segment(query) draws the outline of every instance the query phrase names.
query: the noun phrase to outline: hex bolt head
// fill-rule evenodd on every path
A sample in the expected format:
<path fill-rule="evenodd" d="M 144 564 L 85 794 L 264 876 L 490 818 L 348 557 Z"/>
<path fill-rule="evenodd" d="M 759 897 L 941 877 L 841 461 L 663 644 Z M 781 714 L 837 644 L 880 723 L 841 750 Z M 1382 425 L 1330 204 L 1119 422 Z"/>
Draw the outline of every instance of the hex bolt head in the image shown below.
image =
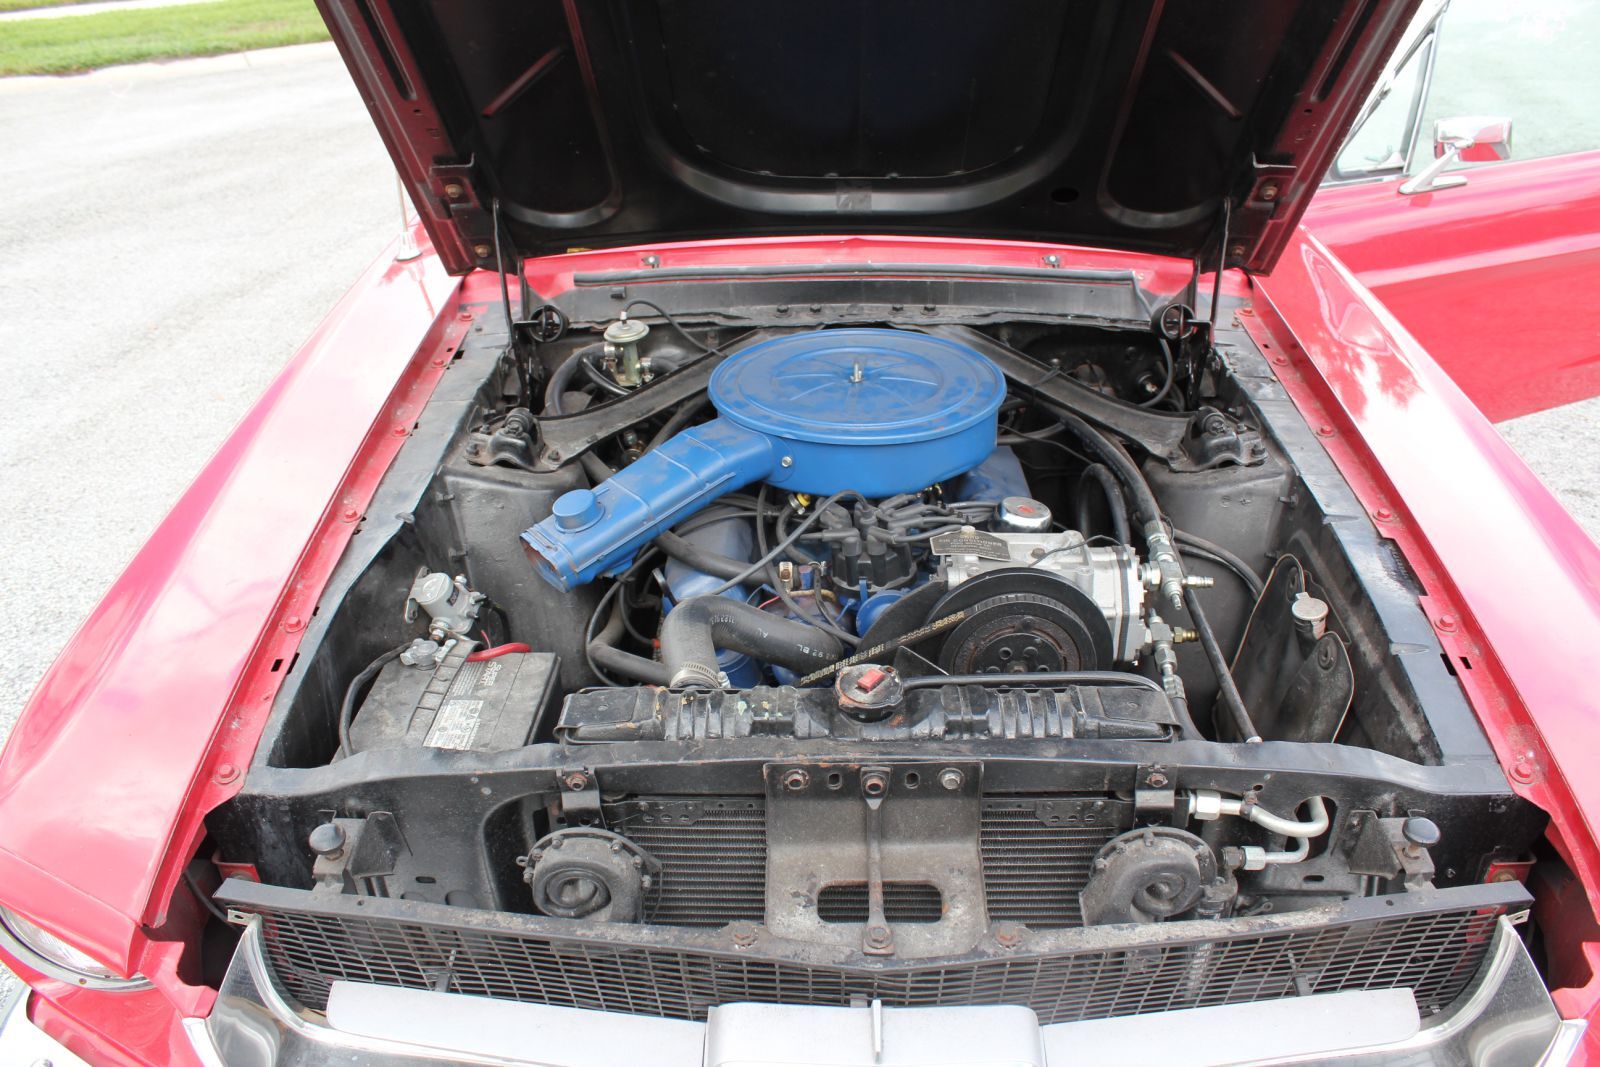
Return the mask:
<path fill-rule="evenodd" d="M 939 784 L 947 791 L 956 791 L 961 789 L 965 782 L 965 775 L 959 768 L 944 768 L 938 775 Z"/>
<path fill-rule="evenodd" d="M 589 783 L 588 775 L 580 771 L 575 771 L 567 774 L 561 779 L 563 784 L 569 791 L 580 791 L 588 787 Z"/>
<path fill-rule="evenodd" d="M 880 926 L 874 926 L 867 929 L 865 940 L 870 947 L 877 949 L 884 949 L 893 945 L 892 935 L 886 927 Z"/>

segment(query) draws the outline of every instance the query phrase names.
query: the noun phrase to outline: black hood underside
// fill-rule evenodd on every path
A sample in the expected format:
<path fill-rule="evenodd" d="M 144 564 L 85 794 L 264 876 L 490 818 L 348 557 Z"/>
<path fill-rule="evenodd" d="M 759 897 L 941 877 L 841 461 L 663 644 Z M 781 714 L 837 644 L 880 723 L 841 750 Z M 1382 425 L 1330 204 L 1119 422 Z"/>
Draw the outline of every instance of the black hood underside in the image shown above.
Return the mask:
<path fill-rule="evenodd" d="M 493 203 L 497 198 L 508 256 L 689 239 L 798 234 L 912 234 L 1084 244 L 1213 260 L 1225 232 L 1228 264 L 1269 270 L 1415 6 L 1415 0 L 1192 0 L 1109 2 L 906 0 L 728 0 L 318 0 L 441 255 L 454 272 L 493 264 Z"/>

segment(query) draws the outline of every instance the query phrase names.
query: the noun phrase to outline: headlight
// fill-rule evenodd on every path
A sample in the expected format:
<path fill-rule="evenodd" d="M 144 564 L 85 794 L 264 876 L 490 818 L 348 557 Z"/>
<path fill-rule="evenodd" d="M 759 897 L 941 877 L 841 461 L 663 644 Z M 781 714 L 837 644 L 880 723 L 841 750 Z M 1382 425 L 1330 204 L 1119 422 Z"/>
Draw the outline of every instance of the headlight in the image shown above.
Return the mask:
<path fill-rule="evenodd" d="M 86 988 L 124 991 L 145 988 L 150 982 L 141 976 L 123 977 L 55 935 L 7 908 L 0 907 L 0 944 L 27 965 L 56 979 Z"/>

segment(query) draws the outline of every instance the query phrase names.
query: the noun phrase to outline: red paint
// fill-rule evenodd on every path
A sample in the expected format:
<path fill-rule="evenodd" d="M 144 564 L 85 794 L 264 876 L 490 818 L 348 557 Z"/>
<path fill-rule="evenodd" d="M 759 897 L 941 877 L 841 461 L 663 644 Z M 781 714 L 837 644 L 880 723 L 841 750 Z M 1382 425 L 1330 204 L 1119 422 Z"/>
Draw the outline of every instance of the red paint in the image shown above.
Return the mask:
<path fill-rule="evenodd" d="M 233 792 L 227 769 L 248 766 L 282 670 L 300 641 L 288 620 L 309 618 L 333 564 L 358 526 L 344 515 L 364 508 L 470 321 L 457 315 L 460 304 L 498 299 L 498 281 L 480 273 L 455 286 L 431 256 L 403 266 L 380 261 L 298 354 L 75 637 L 25 712 L 0 763 L 0 880 L 8 902 L 115 966 L 147 974 L 157 988 L 137 995 L 89 994 L 22 972 L 38 990 L 34 1018 L 96 1062 L 192 1063 L 180 1017 L 205 1013 L 213 994 L 176 978 L 182 942 L 148 940 L 141 928 L 162 922 L 183 861 L 199 845 L 203 815 Z M 1422 606 L 1440 624 L 1440 640 L 1463 665 L 1459 675 L 1502 760 L 1526 771 L 1522 793 L 1552 813 L 1551 837 L 1594 898 L 1600 869 L 1593 822 L 1600 814 L 1600 776 L 1582 774 L 1585 754 L 1600 749 L 1600 700 L 1586 675 L 1600 625 L 1600 553 L 1431 359 L 1316 240 L 1300 235 L 1273 277 L 1257 283 L 1257 313 L 1240 317 L 1282 369 L 1283 380 L 1370 512 L 1380 514 L 1427 591 Z M 750 264 L 905 262 L 1037 266 L 1048 251 L 1070 266 L 1135 269 L 1152 292 L 1174 294 L 1189 280 L 1182 261 L 1015 243 L 845 238 L 700 243 L 652 248 L 662 267 Z M 530 263 L 530 281 L 547 297 L 570 286 L 574 271 L 637 270 L 641 249 L 571 254 Z M 1590 1014 L 1600 996 L 1586 986 L 1557 992 L 1570 1015 Z"/>
<path fill-rule="evenodd" d="M 1509 162 L 1466 171 L 1467 185 L 1411 196 L 1398 193 L 1399 180 L 1328 188 L 1318 191 L 1303 222 L 1377 296 L 1493 422 L 1600 394 L 1600 321 L 1589 310 L 1600 287 L 1600 150 L 1548 158 Z"/>
<path fill-rule="evenodd" d="M 1600 551 L 1461 391 L 1387 310 L 1373 302 L 1341 263 L 1303 230 L 1271 277 L 1256 282 L 1256 317 L 1242 321 L 1255 337 L 1293 355 L 1281 378 L 1308 420 L 1335 423 L 1345 430 L 1324 444 L 1369 511 L 1385 507 L 1401 519 L 1383 531 L 1395 540 L 1426 590 L 1422 602 L 1493 745 L 1522 795 L 1551 814 L 1550 838 L 1579 877 L 1591 905 L 1600 904 L 1600 779 L 1587 764 L 1600 746 L 1600 695 L 1592 681 L 1593 648 L 1600 633 Z M 1600 991 L 1557 990 L 1557 1000 L 1567 1017 L 1596 1015 Z M 1600 1027 L 1591 1026 L 1589 1042 L 1600 1057 Z"/>
<path fill-rule="evenodd" d="M 457 286 L 430 257 L 398 265 L 386 254 L 335 308 L 230 437 L 69 643 L 32 697 L 0 758 L 0 881 L 8 903 L 122 972 L 141 971 L 188 1011 L 204 1009 L 213 993 L 185 985 L 155 957 L 141 927 L 161 925 L 182 865 L 203 836 L 202 815 L 235 789 L 253 753 L 270 701 L 326 576 L 353 529 L 330 512 L 341 492 L 365 502 L 398 446 L 365 441 L 365 462 L 351 463 L 373 423 L 413 417 L 439 372 L 419 373 L 418 346 Z"/>

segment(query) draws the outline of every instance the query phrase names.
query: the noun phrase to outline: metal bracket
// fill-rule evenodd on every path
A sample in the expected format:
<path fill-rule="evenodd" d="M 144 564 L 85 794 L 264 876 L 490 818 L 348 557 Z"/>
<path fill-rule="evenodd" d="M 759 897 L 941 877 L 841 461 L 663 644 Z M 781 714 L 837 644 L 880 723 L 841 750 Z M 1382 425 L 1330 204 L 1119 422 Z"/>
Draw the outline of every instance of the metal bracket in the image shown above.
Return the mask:
<path fill-rule="evenodd" d="M 625 396 L 573 414 L 538 419 L 538 430 L 544 448 L 537 464 L 539 470 L 552 470 L 577 457 L 598 443 L 626 430 L 643 420 L 653 417 L 691 399 L 706 388 L 712 373 L 727 353 L 712 353 Z"/>
<path fill-rule="evenodd" d="M 1177 786 L 1172 776 L 1161 764 L 1138 767 L 1134 791 L 1135 822 L 1140 825 L 1155 823 L 1173 823 L 1177 805 Z"/>
<path fill-rule="evenodd" d="M 978 843 L 981 811 L 981 764 L 974 761 L 888 761 L 870 764 L 839 762 L 797 763 L 782 761 L 765 766 L 767 829 L 766 929 L 774 936 L 855 949 L 865 955 L 912 959 L 966 952 L 982 941 L 988 925 Z M 941 901 L 936 920 L 897 921 L 895 891 L 914 887 L 937 889 Z M 838 890 L 853 890 L 865 905 L 855 918 L 828 917 L 823 903 Z"/>
<path fill-rule="evenodd" d="M 603 815 L 598 786 L 594 775 L 585 768 L 573 768 L 560 771 L 558 776 L 561 785 L 560 804 L 568 826 L 603 826 Z"/>
<path fill-rule="evenodd" d="M 468 250 L 480 265 L 492 265 L 494 257 L 492 219 L 479 200 L 473 181 L 474 163 L 470 161 L 464 163 L 437 163 L 428 168 L 428 190 L 440 205 L 466 243 Z"/>

